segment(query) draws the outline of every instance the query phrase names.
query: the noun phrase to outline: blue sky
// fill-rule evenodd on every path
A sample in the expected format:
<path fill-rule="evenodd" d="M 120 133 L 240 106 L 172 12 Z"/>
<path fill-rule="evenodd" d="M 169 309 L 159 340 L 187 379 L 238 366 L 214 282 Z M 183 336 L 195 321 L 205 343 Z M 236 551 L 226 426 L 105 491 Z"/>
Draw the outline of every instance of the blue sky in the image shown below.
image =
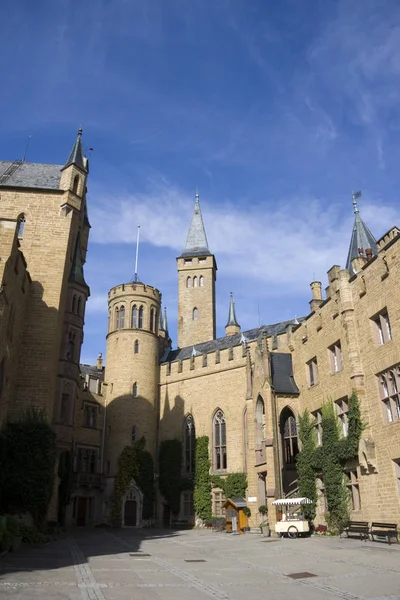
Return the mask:
<path fill-rule="evenodd" d="M 217 258 L 217 334 L 224 333 L 230 290 L 235 294 L 237 317 L 244 330 L 262 323 L 271 323 L 307 313 L 313 277 L 327 285 L 326 272 L 333 264 L 345 264 L 353 219 L 351 189 L 362 189 L 359 210 L 377 238 L 399 220 L 398 194 L 400 108 L 400 3 L 396 0 L 189 0 L 3 0 L 0 27 L 0 62 L 2 77 L 0 101 L 0 158 L 10 160 L 22 156 L 27 136 L 32 135 L 28 157 L 29 161 L 64 163 L 81 122 L 84 127 L 84 145 L 91 148 L 88 205 L 92 229 L 85 273 L 92 291 L 87 310 L 82 362 L 93 362 L 99 350 L 105 352 L 108 288 L 133 277 L 136 227 L 141 224 L 140 279 L 159 288 L 167 305 L 172 338 L 176 343 L 177 282 L 175 258 L 183 248 L 198 187 L 210 248 Z"/>

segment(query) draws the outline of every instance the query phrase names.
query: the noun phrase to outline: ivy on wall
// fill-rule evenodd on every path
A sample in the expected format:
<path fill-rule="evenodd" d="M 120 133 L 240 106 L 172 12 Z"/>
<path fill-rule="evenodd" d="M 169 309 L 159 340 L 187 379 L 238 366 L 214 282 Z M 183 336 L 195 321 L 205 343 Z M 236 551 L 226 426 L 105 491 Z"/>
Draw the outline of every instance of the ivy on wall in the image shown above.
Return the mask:
<path fill-rule="evenodd" d="M 148 520 L 154 517 L 155 498 L 154 477 L 154 462 L 150 452 L 145 450 L 145 438 L 143 437 L 136 442 L 134 447 L 137 454 L 138 470 L 136 482 L 143 494 L 143 505 L 142 518 Z"/>
<path fill-rule="evenodd" d="M 204 520 L 210 520 L 212 515 L 211 487 L 209 449 L 208 450 L 209 440 L 208 436 L 201 436 L 196 439 L 195 469 L 194 490 L 194 496 L 193 494 L 195 512 L 198 517 Z"/>
<path fill-rule="evenodd" d="M 221 488 L 226 498 L 243 497 L 247 496 L 246 495 L 246 491 L 248 486 L 247 477 L 246 473 L 232 473 L 223 478 L 219 476 L 211 476 L 211 482 L 213 487 Z"/>
<path fill-rule="evenodd" d="M 354 390 L 348 403 L 348 432 L 346 437 L 341 436 L 339 425 L 333 402 L 328 400 L 322 407 L 322 443 L 321 447 L 316 447 L 315 420 L 311 420 L 307 410 L 299 417 L 300 437 L 302 444 L 302 449 L 297 458 L 297 467 L 300 492 L 316 502 L 316 477 L 320 473 L 324 483 L 327 507 L 326 519 L 330 530 L 339 530 L 349 519 L 349 496 L 346 484 L 343 468 L 346 462 L 357 457 L 359 444 L 364 426 L 361 417 L 359 401 Z M 316 516 L 310 511 L 310 519 Z"/>
<path fill-rule="evenodd" d="M 47 421 L 46 412 L 40 409 L 32 408 L 22 413 L 19 421 L 6 423 L 1 430 L 1 461 L 0 478 L 1 500 L 0 511 L 12 513 L 29 513 L 37 527 L 43 528 L 54 488 L 55 478 L 56 449 L 55 434 Z"/>

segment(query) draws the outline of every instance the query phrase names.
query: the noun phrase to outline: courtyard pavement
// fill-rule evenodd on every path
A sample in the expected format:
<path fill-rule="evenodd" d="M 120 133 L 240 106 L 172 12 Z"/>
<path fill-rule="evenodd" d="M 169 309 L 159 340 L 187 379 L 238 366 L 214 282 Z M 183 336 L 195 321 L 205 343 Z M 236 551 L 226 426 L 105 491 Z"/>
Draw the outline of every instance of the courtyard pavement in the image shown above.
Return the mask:
<path fill-rule="evenodd" d="M 76 529 L 67 537 L 38 548 L 23 547 L 18 552 L 9 554 L 0 561 L 0 600 L 146 600 L 278 600 L 282 599 L 305 600 L 365 600 L 400 600 L 400 545 L 392 545 L 348 539 L 317 537 L 296 540 L 265 538 L 258 534 L 232 535 L 203 531 Z"/>

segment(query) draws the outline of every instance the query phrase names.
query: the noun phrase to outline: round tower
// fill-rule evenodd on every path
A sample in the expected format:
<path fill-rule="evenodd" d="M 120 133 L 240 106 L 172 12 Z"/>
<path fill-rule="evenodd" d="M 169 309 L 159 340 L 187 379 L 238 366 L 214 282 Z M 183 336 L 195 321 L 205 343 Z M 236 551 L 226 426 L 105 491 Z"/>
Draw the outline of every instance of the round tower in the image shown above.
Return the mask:
<path fill-rule="evenodd" d="M 160 332 L 161 293 L 155 288 L 141 283 L 126 283 L 112 288 L 108 295 L 108 331 L 107 335 L 105 381 L 107 385 L 104 451 L 104 473 L 107 479 L 108 496 L 112 494 L 114 479 L 118 471 L 118 459 L 123 449 L 144 435 L 146 442 L 146 448 L 154 457 L 156 448 L 157 416 L 159 373 L 158 363 L 161 345 Z"/>

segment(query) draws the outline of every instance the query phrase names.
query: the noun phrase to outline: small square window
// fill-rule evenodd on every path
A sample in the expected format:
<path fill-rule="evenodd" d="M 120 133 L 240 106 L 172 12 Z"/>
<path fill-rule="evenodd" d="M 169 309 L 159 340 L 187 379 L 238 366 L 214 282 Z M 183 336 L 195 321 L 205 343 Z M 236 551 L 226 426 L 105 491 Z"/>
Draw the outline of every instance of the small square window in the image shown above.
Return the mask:
<path fill-rule="evenodd" d="M 390 322 L 388 312 L 386 308 L 371 319 L 374 333 L 375 342 L 379 345 L 385 344 L 391 340 L 392 336 Z"/>

